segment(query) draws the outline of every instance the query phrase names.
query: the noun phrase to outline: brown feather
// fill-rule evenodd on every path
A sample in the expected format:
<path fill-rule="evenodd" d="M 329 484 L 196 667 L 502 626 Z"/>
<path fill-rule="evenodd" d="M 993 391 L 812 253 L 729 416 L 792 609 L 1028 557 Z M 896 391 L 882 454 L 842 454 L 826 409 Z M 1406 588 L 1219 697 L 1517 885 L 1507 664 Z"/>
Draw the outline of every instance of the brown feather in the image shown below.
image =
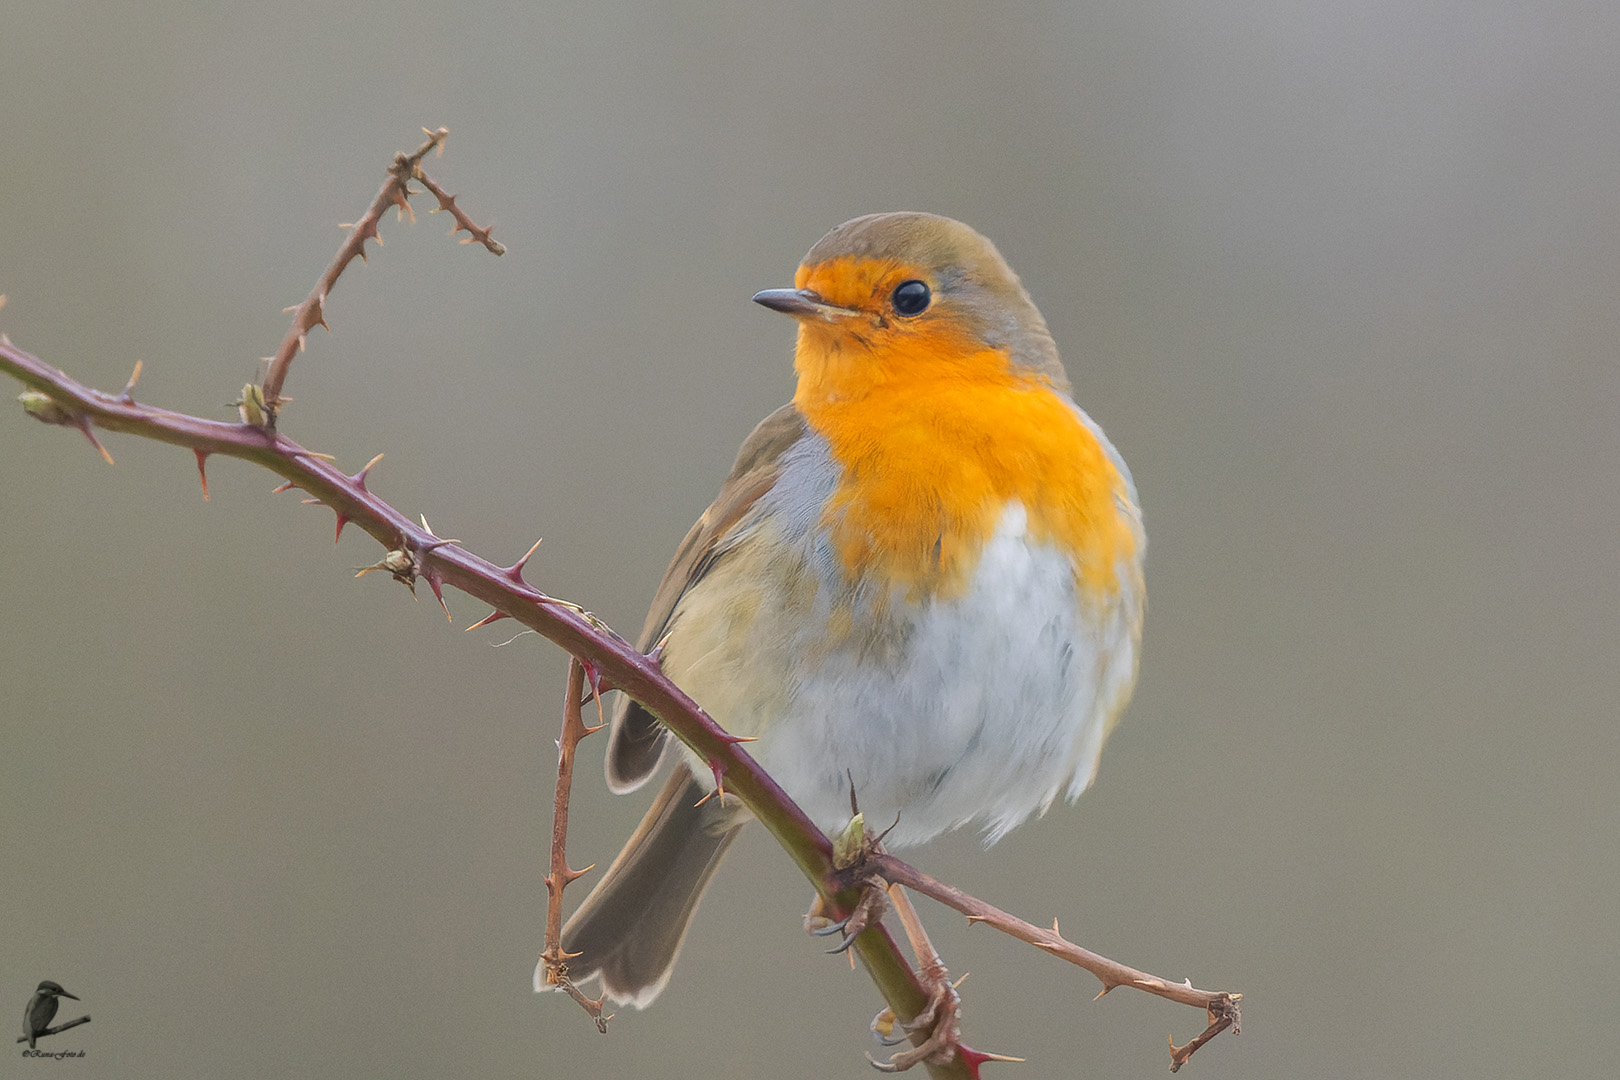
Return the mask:
<path fill-rule="evenodd" d="M 689 531 L 666 570 L 656 592 L 637 645 L 643 652 L 650 651 L 665 635 L 679 600 L 712 566 L 723 541 L 778 479 L 780 457 L 805 434 L 805 420 L 793 405 L 783 406 L 762 421 L 745 441 L 715 500 Z M 606 753 L 606 784 L 614 793 L 624 793 L 640 787 L 656 771 L 667 740 L 665 730 L 653 714 L 638 703 L 625 698 L 616 710 Z"/>
<path fill-rule="evenodd" d="M 566 952 L 580 954 L 569 962 L 569 975 L 576 983 L 600 974 L 603 988 L 612 998 L 645 1007 L 657 995 L 669 977 L 692 916 L 719 862 L 742 826 L 737 813 L 716 799 L 703 800 L 703 789 L 682 769 L 672 776 L 625 847 L 563 929 L 560 943 Z"/>

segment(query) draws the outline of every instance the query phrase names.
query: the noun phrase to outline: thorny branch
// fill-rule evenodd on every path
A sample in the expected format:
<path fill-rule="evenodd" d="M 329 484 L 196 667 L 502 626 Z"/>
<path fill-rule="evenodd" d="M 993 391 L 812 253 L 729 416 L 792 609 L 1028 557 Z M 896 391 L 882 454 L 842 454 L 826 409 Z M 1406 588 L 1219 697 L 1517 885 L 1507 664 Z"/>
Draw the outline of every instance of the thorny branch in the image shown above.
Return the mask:
<path fill-rule="evenodd" d="M 0 368 L 49 400 L 62 417 L 57 423 L 131 433 L 191 449 L 201 462 L 218 453 L 254 462 L 285 478 L 276 491 L 298 488 L 336 513 L 340 525 L 353 522 L 388 549 L 379 566 L 407 586 L 424 579 L 440 601 L 448 584 L 488 604 L 495 610 L 477 625 L 508 617 L 534 630 L 599 672 L 600 690 L 619 689 L 651 709 L 681 739 L 726 778 L 728 793 L 736 794 L 773 835 L 838 914 L 848 913 L 859 895 L 836 884 L 831 843 L 750 756 L 664 674 L 655 657 L 646 656 L 584 608 L 535 589 L 521 575 L 528 555 L 508 567 L 497 566 L 435 535 L 368 490 L 368 466 L 353 475 L 267 426 L 209 420 L 138 403 L 126 394 L 115 396 L 92 389 L 0 338 Z M 884 926 L 869 926 L 853 944 L 883 996 L 898 1015 L 909 1021 L 926 1007 L 929 997 Z M 938 1077 L 968 1077 L 966 1070 L 934 1070 Z"/>
<path fill-rule="evenodd" d="M 574 657 L 559 773 L 548 904 L 547 949 L 555 951 L 555 980 L 591 1012 L 593 1002 L 567 982 L 560 946 L 560 895 L 566 883 L 585 871 L 570 871 L 563 854 L 573 746 L 589 731 L 578 718 L 583 676 L 589 672 L 593 696 L 617 688 L 653 711 L 683 742 L 700 755 L 797 863 L 833 914 L 848 915 L 862 895 L 835 863 L 832 843 L 738 744 L 663 674 L 656 656 L 644 655 L 583 608 L 529 586 L 521 573 L 533 549 L 511 566 L 498 567 L 419 526 L 367 488 L 367 475 L 379 457 L 352 476 L 276 431 L 275 422 L 287 369 L 314 325 L 324 326 L 324 302 L 341 273 L 377 234 L 377 223 L 389 205 L 409 214 L 409 180 L 421 182 L 470 237 L 498 255 L 506 249 L 468 219 L 451 196 L 419 169 L 429 150 L 440 149 L 449 131 L 440 127 L 414 155 L 397 155 L 389 178 L 295 314 L 292 327 L 271 361 L 264 384 L 244 392 L 241 423 L 219 422 L 137 403 L 133 395 L 137 372 L 118 396 L 97 391 L 17 348 L 0 333 L 0 368 L 30 388 L 22 395 L 25 411 L 47 423 L 76 427 L 111 461 L 92 431 L 92 425 L 186 447 L 195 453 L 206 499 L 206 457 L 217 453 L 257 463 L 287 480 L 276 491 L 297 487 L 338 515 L 337 534 L 351 521 L 383 544 L 388 552 L 376 566 L 413 589 L 423 579 L 443 605 L 443 586 L 452 585 L 494 608 L 477 626 L 508 616 L 543 635 Z M 1211 1027 L 1182 1048 L 1172 1047 L 1172 1072 L 1219 1031 L 1237 1024 L 1236 994 L 1213 994 L 1166 982 L 1098 956 L 941 883 L 884 854 L 869 867 L 888 880 L 911 887 L 1097 973 L 1106 989 L 1125 984 L 1209 1010 Z M 931 997 L 881 922 L 875 921 L 852 941 L 869 973 L 914 1044 L 923 1044 L 931 1033 L 909 1025 L 931 1008 Z M 952 1053 L 933 1053 L 923 1062 L 933 1077 L 978 1077 L 982 1061 L 1010 1059 L 978 1052 L 953 1038 Z M 601 1029 L 606 1024 L 597 1001 L 592 1015 Z"/>
<path fill-rule="evenodd" d="M 1179 1049 L 1171 1039 L 1172 1072 L 1177 1071 L 1199 1047 L 1230 1026 L 1235 1034 L 1241 1031 L 1240 994 L 1199 990 L 1191 986 L 1190 981 L 1177 984 L 1098 955 L 1061 937 L 1056 920 L 1050 930 L 1042 929 L 936 879 L 888 853 L 877 850 L 861 869 L 930 897 L 966 915 L 971 923 L 984 923 L 1068 961 L 1094 974 L 1104 985 L 1099 998 L 1118 986 L 1127 986 L 1183 1004 L 1206 1009 L 1210 1026 L 1200 1035 Z"/>
<path fill-rule="evenodd" d="M 441 156 L 449 131 L 443 127 L 433 130 L 423 129 L 428 139 L 412 154 L 399 153 L 388 170 L 389 176 L 359 221 L 341 226 L 349 230 L 348 236 L 305 300 L 293 309 L 292 325 L 272 358 L 262 387 L 263 401 L 272 428 L 284 402 L 280 392 L 294 357 L 304 350 L 308 333 L 317 326 L 329 328 L 325 320 L 325 301 L 346 267 L 356 257 L 366 260 L 364 245 L 369 238 L 383 243 L 377 227 L 386 209 L 394 206 L 402 217 L 408 214 L 415 220 L 408 199 L 412 193 L 408 183 L 413 179 L 422 182 L 439 201 L 439 209 L 451 212 L 458 224 L 455 231 L 466 230 L 471 235 L 462 242 L 480 242 L 495 255 L 505 254 L 505 247 L 491 238 L 489 229 L 476 226 L 455 203 L 456 196 L 448 194 L 421 171 L 421 160 L 432 150 Z"/>
<path fill-rule="evenodd" d="M 540 955 L 546 970 L 546 983 L 567 993 L 591 1016 L 598 1030 L 605 1034 L 611 1015 L 602 1015 L 605 996 L 591 1000 L 569 979 L 567 960 L 578 954 L 564 953 L 560 943 L 563 890 L 594 867 L 590 865 L 578 871 L 568 868 L 566 857 L 566 839 L 575 750 L 582 739 L 606 726 L 601 714 L 601 698 L 592 679 L 591 698 L 597 703 L 599 724 L 588 728 L 581 718 L 581 699 L 585 684 L 586 668 L 577 658 L 570 658 L 562 733 L 557 743 L 559 753 L 558 776 L 554 800 L 553 831 L 549 872 L 545 879 L 548 896 L 547 920 L 544 949 Z"/>

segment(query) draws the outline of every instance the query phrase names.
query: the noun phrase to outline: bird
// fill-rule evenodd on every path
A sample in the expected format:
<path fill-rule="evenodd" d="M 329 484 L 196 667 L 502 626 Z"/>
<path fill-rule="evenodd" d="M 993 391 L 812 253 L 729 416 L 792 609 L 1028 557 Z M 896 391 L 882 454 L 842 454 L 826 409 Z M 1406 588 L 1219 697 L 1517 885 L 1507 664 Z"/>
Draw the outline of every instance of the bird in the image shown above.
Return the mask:
<path fill-rule="evenodd" d="M 894 822 L 884 844 L 898 850 L 972 823 L 989 845 L 1064 794 L 1073 801 L 1092 783 L 1104 741 L 1124 710 L 1136 682 L 1145 602 L 1144 534 L 1135 485 L 1123 458 L 1076 401 L 1050 332 L 1022 283 L 991 241 L 960 221 L 924 212 L 892 212 L 861 216 L 832 229 L 808 250 L 790 287 L 760 291 L 753 300 L 796 321 L 795 395 L 748 436 L 716 498 L 683 539 L 656 590 L 638 645 L 657 655 L 663 671 L 731 735 L 753 738 L 747 750 L 819 827 L 834 836 L 850 822 L 852 788 L 867 822 Z M 636 701 L 623 700 L 612 717 L 604 771 L 613 793 L 636 790 L 672 755 L 679 763 L 632 837 L 562 930 L 572 981 L 599 976 L 607 998 L 645 1008 L 665 988 L 699 899 L 748 816 L 733 800 L 705 798 L 716 786 L 709 769 Z"/>
<path fill-rule="evenodd" d="M 36 1039 L 47 1032 L 59 1006 L 59 998 L 64 997 L 74 1000 L 80 1000 L 55 981 L 41 981 L 25 1007 L 23 1027 L 23 1033 L 32 1049 L 36 1049 Z"/>

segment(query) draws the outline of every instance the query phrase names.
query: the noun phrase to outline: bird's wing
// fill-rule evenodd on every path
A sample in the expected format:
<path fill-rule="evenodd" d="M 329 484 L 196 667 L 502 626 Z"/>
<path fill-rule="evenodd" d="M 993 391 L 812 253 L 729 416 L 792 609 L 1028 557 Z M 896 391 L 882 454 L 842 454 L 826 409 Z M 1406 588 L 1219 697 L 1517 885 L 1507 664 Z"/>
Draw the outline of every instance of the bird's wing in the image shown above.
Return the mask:
<path fill-rule="evenodd" d="M 778 477 L 782 455 L 806 433 L 804 416 L 791 404 L 778 409 L 760 423 L 742 445 L 730 473 L 715 500 L 691 528 L 667 568 L 654 597 L 637 645 L 643 652 L 651 650 L 668 630 L 670 619 L 682 595 L 709 570 L 723 542 L 763 494 L 771 490 Z M 606 773 L 609 789 L 619 794 L 636 789 L 651 776 L 659 764 L 666 741 L 666 732 L 655 716 L 638 703 L 625 699 L 615 712 L 606 757 Z"/>

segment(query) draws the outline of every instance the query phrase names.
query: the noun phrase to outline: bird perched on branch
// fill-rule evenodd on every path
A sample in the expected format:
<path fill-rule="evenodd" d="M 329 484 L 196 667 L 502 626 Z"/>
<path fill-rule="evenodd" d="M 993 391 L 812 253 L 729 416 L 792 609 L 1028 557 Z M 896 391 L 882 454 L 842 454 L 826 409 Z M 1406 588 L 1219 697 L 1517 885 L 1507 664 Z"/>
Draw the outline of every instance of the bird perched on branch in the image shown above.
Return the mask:
<path fill-rule="evenodd" d="M 731 734 L 757 738 L 747 749 L 821 828 L 836 834 L 849 820 L 852 782 L 868 822 L 897 820 L 886 844 L 903 848 L 972 822 L 992 842 L 1061 795 L 1077 798 L 1095 774 L 1103 742 L 1127 703 L 1135 680 L 1144 606 L 1144 535 L 1131 474 L 1100 428 L 1076 405 L 1047 326 L 1018 279 L 991 242 L 960 222 L 920 212 L 859 217 L 832 230 L 809 250 L 790 289 L 767 289 L 753 299 L 797 320 L 796 395 L 749 436 L 718 496 L 683 540 L 657 591 L 639 644 L 659 650 L 663 670 Z M 562 932 L 572 980 L 599 975 L 609 997 L 645 1007 L 665 986 L 696 904 L 747 815 L 731 800 L 701 799 L 715 785 L 706 766 L 687 752 L 640 826 Z M 605 770 L 612 791 L 632 791 L 654 774 L 672 739 L 648 710 L 626 701 L 614 716 Z"/>
<path fill-rule="evenodd" d="M 29 1044 L 30 1049 L 36 1049 L 36 1039 L 46 1033 L 59 1007 L 59 998 L 64 997 L 74 1000 L 80 1000 L 55 981 L 41 981 L 25 1007 L 23 1027 L 23 1033 Z"/>

